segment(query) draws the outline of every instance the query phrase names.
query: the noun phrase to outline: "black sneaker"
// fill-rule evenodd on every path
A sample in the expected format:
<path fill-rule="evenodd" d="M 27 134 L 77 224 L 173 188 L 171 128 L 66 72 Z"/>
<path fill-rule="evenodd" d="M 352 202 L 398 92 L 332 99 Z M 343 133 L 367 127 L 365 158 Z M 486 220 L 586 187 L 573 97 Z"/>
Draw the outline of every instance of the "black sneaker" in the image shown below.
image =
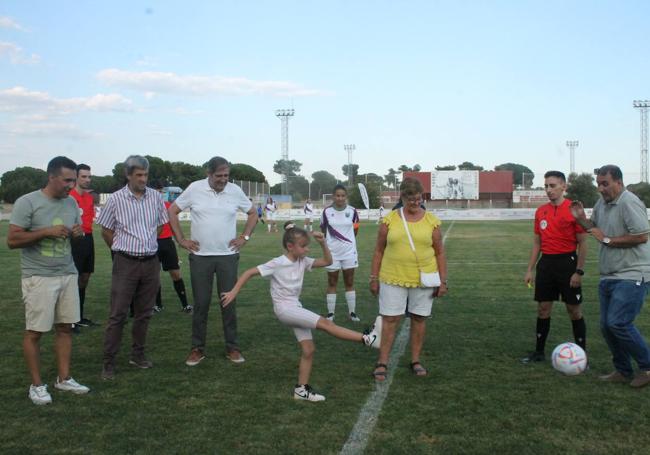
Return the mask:
<path fill-rule="evenodd" d="M 83 327 L 87 327 L 96 326 L 97 324 L 91 320 L 86 318 L 82 318 L 76 325 Z"/>
<path fill-rule="evenodd" d="M 193 307 L 191 305 L 187 305 L 181 309 L 182 312 L 190 314 L 193 312 Z"/>
<path fill-rule="evenodd" d="M 352 322 L 359 322 L 361 321 L 359 317 L 357 316 L 355 312 L 350 312 L 349 317 Z"/>
<path fill-rule="evenodd" d="M 155 307 L 154 305 L 154 312 L 156 313 L 160 313 L 163 309 L 163 307 L 161 306 L 156 305 Z"/>
<path fill-rule="evenodd" d="M 519 361 L 523 364 L 527 364 L 537 362 L 542 362 L 545 360 L 545 356 L 543 352 L 534 351 Z"/>

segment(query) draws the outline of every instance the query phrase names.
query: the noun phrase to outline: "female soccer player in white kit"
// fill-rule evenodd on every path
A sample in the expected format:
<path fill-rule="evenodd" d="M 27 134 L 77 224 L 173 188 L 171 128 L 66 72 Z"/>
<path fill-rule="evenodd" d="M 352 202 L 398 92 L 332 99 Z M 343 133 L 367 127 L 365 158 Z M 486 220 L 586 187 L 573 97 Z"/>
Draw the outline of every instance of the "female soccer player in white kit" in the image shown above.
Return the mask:
<path fill-rule="evenodd" d="M 312 223 L 314 212 L 314 208 L 312 203 L 310 199 L 307 199 L 303 208 L 305 218 L 304 223 L 304 229 L 309 232 L 313 231 Z"/>
<path fill-rule="evenodd" d="M 276 221 L 276 217 L 277 205 L 270 195 L 267 199 L 265 206 L 265 212 L 267 221 L 268 231 L 270 234 L 273 227 L 273 232 L 278 232 Z"/>
<path fill-rule="evenodd" d="M 323 210 L 321 218 L 321 231 L 325 234 L 328 246 L 332 253 L 333 263 L 326 267 L 328 274 L 328 282 L 326 300 L 329 320 L 334 320 L 334 316 L 336 304 L 336 292 L 340 270 L 342 270 L 345 288 L 345 295 L 350 319 L 355 322 L 361 321 L 356 313 L 356 293 L 354 287 L 354 273 L 358 265 L 358 257 L 356 245 L 356 236 L 359 225 L 359 217 L 355 208 L 347 204 L 347 189 L 339 184 L 334 187 L 333 194 L 333 204 Z"/>
<path fill-rule="evenodd" d="M 309 234 L 304 230 L 297 227 L 291 222 L 286 222 L 283 240 L 285 254 L 244 272 L 230 292 L 222 293 L 222 305 L 226 306 L 233 301 L 243 286 L 252 276 L 259 275 L 270 278 L 271 282 L 270 291 L 276 316 L 284 324 L 292 328 L 302 350 L 299 367 L 298 383 L 295 387 L 293 396 L 296 400 L 319 401 L 325 400 L 324 396 L 313 391 L 309 383 L 315 347 L 312 338 L 311 329 L 320 329 L 340 339 L 359 342 L 379 349 L 381 327 L 373 328 L 363 334 L 341 327 L 311 311 L 303 308 L 299 300 L 305 271 L 310 271 L 314 268 L 327 266 L 332 263 L 332 258 L 322 233 L 313 233 L 314 239 L 322 246 L 323 258 L 315 259 L 306 256 L 309 252 Z"/>

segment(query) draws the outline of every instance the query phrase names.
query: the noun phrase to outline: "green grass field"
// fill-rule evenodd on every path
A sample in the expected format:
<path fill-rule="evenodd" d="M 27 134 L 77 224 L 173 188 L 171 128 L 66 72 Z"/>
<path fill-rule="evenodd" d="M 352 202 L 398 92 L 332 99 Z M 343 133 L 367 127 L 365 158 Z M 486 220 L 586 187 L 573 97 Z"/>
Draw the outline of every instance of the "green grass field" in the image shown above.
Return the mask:
<path fill-rule="evenodd" d="M 20 296 L 19 252 L 6 249 L 7 221 L 0 224 L 0 259 L 5 271 L 0 280 L 0 330 L 4 335 L 1 345 L 0 382 L 1 453 L 39 453 L 159 453 L 338 453 L 345 443 L 368 396 L 376 387 L 370 375 L 377 351 L 340 341 L 321 333 L 314 334 L 317 348 L 311 384 L 328 397 L 324 403 L 295 402 L 290 396 L 297 376 L 298 347 L 291 331 L 275 320 L 266 281 L 258 278 L 249 283 L 238 299 L 239 333 L 246 364 L 235 365 L 225 360 L 219 308 L 212 307 L 206 361 L 191 369 L 183 364 L 190 347 L 191 316 L 181 313 L 169 276 L 162 275 L 165 310 L 150 323 L 147 356 L 156 364 L 152 370 L 138 370 L 127 365 L 131 331 L 126 328 L 115 381 L 100 380 L 103 327 L 86 329 L 74 339 L 72 370 L 74 377 L 93 389 L 86 397 L 54 392 L 52 384 L 56 374 L 51 335 L 45 336 L 42 348 L 42 373 L 50 385 L 54 403 L 46 407 L 35 407 L 27 397 L 29 379 L 20 350 L 25 317 Z M 563 377 L 547 363 L 523 367 L 517 359 L 534 347 L 535 305 L 523 279 L 531 244 L 531 222 L 447 222 L 450 295 L 435 304 L 426 339 L 423 360 L 431 375 L 416 379 L 408 370 L 408 352 L 401 360 L 365 453 L 490 454 L 650 454 L 649 390 L 633 390 L 627 386 L 598 383 L 597 375 L 611 371 L 610 356 L 598 330 L 596 245 L 592 243 L 583 286 L 591 370 L 579 377 Z M 110 255 L 96 233 L 97 261 L 87 294 L 87 315 L 98 322 L 107 320 L 110 279 Z M 358 312 L 365 323 L 377 314 L 376 300 L 368 293 L 367 281 L 377 225 L 363 224 L 359 236 L 361 265 L 357 273 Z M 282 253 L 278 234 L 268 235 L 262 225 L 242 254 L 240 272 Z M 325 272 L 320 269 L 306 276 L 302 302 L 308 308 L 324 314 Z M 562 304 L 556 307 L 546 353 L 562 341 L 572 341 L 571 326 Z M 353 328 L 344 318 L 345 307 L 342 289 L 339 293 L 337 322 Z M 637 320 L 642 331 L 650 337 L 650 318 L 646 309 Z M 189 291 L 189 272 L 183 251 L 183 271 Z"/>

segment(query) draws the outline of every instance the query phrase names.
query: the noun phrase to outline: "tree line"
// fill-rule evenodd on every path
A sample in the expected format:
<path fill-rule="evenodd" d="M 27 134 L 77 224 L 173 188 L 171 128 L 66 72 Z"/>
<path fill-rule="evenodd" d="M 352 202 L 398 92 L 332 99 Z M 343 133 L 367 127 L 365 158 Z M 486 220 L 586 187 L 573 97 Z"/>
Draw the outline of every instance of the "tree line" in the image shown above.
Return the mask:
<path fill-rule="evenodd" d="M 196 165 L 183 162 L 172 162 L 153 156 L 145 155 L 149 162 L 149 182 L 160 181 L 166 186 L 177 186 L 184 189 L 193 181 L 205 178 L 205 165 Z M 44 170 L 31 167 L 19 167 L 11 171 L 6 172 L 2 175 L 0 183 L 0 199 L 8 203 L 12 203 L 22 195 L 43 187 L 47 181 L 47 175 Z M 98 193 L 111 193 L 124 186 L 126 182 L 124 175 L 124 166 L 123 161 L 115 164 L 110 175 L 93 175 L 92 182 L 92 189 Z M 266 178 L 262 172 L 250 165 L 241 163 L 233 163 L 230 170 L 231 179 L 255 182 L 266 182 Z M 92 163 L 88 163 L 92 167 Z"/>
<path fill-rule="evenodd" d="M 330 194 L 336 184 L 342 183 L 347 185 L 347 181 L 341 182 L 332 174 L 324 169 L 311 173 L 311 182 L 300 172 L 303 164 L 295 160 L 279 160 L 274 163 L 273 172 L 287 177 L 284 189 L 281 183 L 271 186 L 271 194 L 291 194 L 294 200 L 303 200 L 309 197 L 314 200 L 320 200 L 324 194 Z M 422 166 L 418 164 L 410 166 L 405 164 L 389 169 L 386 174 L 362 173 L 358 164 L 347 164 L 342 167 L 342 172 L 352 184 L 349 195 L 351 204 L 359 207 L 363 206 L 356 183 L 362 183 L 366 186 L 372 207 L 377 208 L 381 191 L 397 190 L 400 183 L 400 174 L 412 171 L 422 171 Z M 184 189 L 192 182 L 205 177 L 205 165 L 196 165 L 179 161 L 172 162 L 153 156 L 147 155 L 150 164 L 149 181 L 160 181 L 167 186 L 177 186 Z M 0 199 L 11 204 L 22 195 L 43 187 L 46 183 L 47 177 L 45 170 L 25 166 L 3 173 L 0 183 Z M 599 196 L 594 183 L 594 175 L 586 174 L 571 174 L 568 179 L 568 198 L 582 200 L 586 207 L 592 207 Z M 92 188 L 99 193 L 111 193 L 125 185 L 123 162 L 115 163 L 110 175 L 93 175 Z M 530 189 L 535 174 L 525 165 L 514 163 L 504 163 L 496 166 L 494 170 L 508 170 L 513 172 L 514 183 L 517 188 Z M 243 163 L 233 163 L 230 170 L 230 179 L 266 183 L 267 179 L 263 173 L 254 167 Z M 628 184 L 628 189 L 636 194 L 645 202 L 646 206 L 650 206 L 650 185 L 646 183 Z M 456 165 L 438 165 L 435 170 L 485 170 L 482 166 L 466 161 Z"/>

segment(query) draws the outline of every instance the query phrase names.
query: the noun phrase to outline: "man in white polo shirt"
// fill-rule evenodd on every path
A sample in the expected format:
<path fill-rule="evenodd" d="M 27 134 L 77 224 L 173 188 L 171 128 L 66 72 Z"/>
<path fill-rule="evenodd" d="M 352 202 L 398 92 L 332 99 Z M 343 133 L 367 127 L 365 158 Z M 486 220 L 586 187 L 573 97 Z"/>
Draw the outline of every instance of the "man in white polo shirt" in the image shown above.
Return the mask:
<path fill-rule="evenodd" d="M 251 202 L 239 186 L 228 182 L 230 165 L 226 159 L 214 156 L 207 164 L 207 178 L 193 183 L 180 195 L 168 209 L 171 226 L 178 244 L 190 252 L 189 258 L 194 304 L 192 331 L 192 349 L 186 361 L 187 366 L 197 366 L 205 357 L 205 350 L 208 314 L 215 275 L 217 280 L 218 301 L 221 293 L 230 291 L 236 283 L 238 271 L 239 250 L 248 241 L 257 221 L 257 213 Z M 237 334 L 236 305 L 231 304 L 221 308 L 223 328 L 226 345 L 226 357 L 234 363 L 245 362 L 238 345 Z M 190 239 L 186 239 L 181 228 L 178 213 L 189 208 L 191 217 L 191 232 Z M 248 217 L 242 234 L 237 236 L 237 214 L 239 210 L 246 213 Z"/>

